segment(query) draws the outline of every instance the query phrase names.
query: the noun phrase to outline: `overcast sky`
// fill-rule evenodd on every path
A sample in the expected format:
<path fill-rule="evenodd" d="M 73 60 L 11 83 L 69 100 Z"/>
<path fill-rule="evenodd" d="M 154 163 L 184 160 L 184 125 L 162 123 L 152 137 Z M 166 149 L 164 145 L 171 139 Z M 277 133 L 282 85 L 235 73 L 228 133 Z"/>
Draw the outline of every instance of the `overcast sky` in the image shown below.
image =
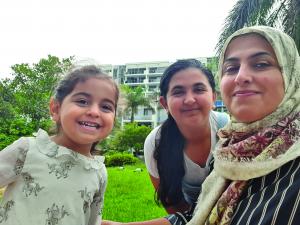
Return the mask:
<path fill-rule="evenodd" d="M 62 58 L 74 55 L 78 60 L 90 58 L 101 64 L 122 64 L 134 62 L 157 61 L 172 61 L 180 58 L 213 56 L 219 33 L 226 17 L 237 0 L 80 0 L 1 0 L 0 8 L 0 78 L 6 77 L 11 73 L 10 66 L 19 63 L 35 63 L 49 54 Z"/>

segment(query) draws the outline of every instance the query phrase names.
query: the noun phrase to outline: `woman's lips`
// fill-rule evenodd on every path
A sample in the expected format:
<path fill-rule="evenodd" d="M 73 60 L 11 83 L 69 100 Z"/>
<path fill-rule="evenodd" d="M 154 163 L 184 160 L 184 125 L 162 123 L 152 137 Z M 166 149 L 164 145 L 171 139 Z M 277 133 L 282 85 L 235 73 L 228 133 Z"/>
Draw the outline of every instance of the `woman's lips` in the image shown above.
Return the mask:
<path fill-rule="evenodd" d="M 245 97 L 254 95 L 259 94 L 259 92 L 251 90 L 247 90 L 243 91 L 237 91 L 233 93 L 233 96 L 240 97 L 244 97 L 245 95 Z"/>

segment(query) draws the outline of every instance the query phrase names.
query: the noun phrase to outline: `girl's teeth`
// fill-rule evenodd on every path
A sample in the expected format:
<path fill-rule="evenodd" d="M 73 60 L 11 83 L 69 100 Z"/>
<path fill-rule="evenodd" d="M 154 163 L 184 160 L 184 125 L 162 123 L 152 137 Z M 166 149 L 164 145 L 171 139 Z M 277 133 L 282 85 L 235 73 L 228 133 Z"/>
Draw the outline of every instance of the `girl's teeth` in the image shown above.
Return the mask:
<path fill-rule="evenodd" d="M 98 125 L 96 124 L 92 124 L 85 122 L 80 122 L 80 124 L 85 126 L 92 127 L 96 127 L 97 129 Z"/>

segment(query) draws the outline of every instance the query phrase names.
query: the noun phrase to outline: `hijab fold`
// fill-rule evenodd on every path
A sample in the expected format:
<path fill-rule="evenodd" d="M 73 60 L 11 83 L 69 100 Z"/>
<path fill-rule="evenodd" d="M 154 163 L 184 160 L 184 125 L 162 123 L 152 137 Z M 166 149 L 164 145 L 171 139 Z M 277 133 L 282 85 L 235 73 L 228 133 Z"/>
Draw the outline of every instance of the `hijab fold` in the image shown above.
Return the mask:
<path fill-rule="evenodd" d="M 295 159 L 300 156 L 300 58 L 294 41 L 286 34 L 274 28 L 263 26 L 255 26 L 241 29 L 237 31 L 228 38 L 224 45 L 223 50 L 220 56 L 218 76 L 221 77 L 222 72 L 221 70 L 226 49 L 230 42 L 235 38 L 239 36 L 254 33 L 262 36 L 268 41 L 274 50 L 283 76 L 285 93 L 283 100 L 278 106 L 276 110 L 262 119 L 248 124 L 238 122 L 233 118 L 230 123 L 218 132 L 220 140 L 214 152 L 214 156 L 215 160 L 214 169 L 202 185 L 202 192 L 198 199 L 198 203 L 194 213 L 194 216 L 188 225 L 195 225 L 230 224 L 231 219 L 240 197 L 247 186 L 249 180 L 255 178 L 265 176 L 290 161 Z"/>

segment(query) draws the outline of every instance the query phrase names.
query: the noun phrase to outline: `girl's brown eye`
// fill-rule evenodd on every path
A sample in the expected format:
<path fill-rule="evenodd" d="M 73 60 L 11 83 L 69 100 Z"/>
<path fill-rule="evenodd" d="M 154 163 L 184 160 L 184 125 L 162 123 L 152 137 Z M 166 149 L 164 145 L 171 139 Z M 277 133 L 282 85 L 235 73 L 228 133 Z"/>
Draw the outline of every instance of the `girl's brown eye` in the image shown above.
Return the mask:
<path fill-rule="evenodd" d="M 114 106 L 113 106 L 109 104 L 105 104 L 101 107 L 104 112 L 114 112 Z"/>

